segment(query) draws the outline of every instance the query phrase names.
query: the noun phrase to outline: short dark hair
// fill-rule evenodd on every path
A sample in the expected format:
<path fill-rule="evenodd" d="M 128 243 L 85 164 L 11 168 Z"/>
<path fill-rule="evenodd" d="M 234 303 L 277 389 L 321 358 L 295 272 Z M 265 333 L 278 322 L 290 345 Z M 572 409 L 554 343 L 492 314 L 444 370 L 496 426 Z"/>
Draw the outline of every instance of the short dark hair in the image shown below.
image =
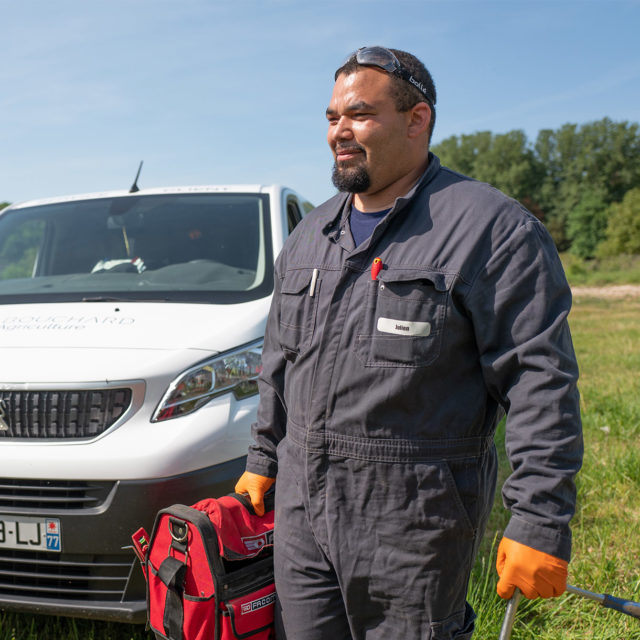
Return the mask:
<path fill-rule="evenodd" d="M 394 101 L 396 108 L 399 112 L 406 112 L 420 102 L 425 102 L 429 105 L 431 112 L 431 119 L 429 125 L 429 142 L 431 141 L 436 115 L 435 107 L 436 99 L 436 90 L 432 76 L 421 61 L 413 55 L 405 51 L 389 48 L 409 73 L 425 87 L 430 99 L 426 98 L 420 90 L 393 73 L 388 74 L 391 79 L 391 95 Z M 336 72 L 336 77 L 341 74 L 349 75 L 367 66 L 358 64 L 354 53 Z"/>

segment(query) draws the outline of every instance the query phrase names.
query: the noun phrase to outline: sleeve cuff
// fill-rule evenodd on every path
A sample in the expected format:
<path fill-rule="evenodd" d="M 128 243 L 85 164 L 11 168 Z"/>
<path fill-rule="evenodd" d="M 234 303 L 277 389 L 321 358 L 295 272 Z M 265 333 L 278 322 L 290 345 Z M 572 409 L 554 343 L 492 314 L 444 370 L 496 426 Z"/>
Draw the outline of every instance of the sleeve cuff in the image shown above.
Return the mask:
<path fill-rule="evenodd" d="M 571 533 L 568 527 L 564 530 L 538 525 L 527 521 L 521 517 L 513 515 L 510 520 L 504 532 L 504 536 L 510 539 L 535 549 L 569 562 L 571 554 Z"/>
<path fill-rule="evenodd" d="M 277 471 L 278 467 L 277 462 L 261 457 L 255 455 L 249 454 L 247 458 L 246 471 L 267 477 L 275 478 L 277 475 Z"/>

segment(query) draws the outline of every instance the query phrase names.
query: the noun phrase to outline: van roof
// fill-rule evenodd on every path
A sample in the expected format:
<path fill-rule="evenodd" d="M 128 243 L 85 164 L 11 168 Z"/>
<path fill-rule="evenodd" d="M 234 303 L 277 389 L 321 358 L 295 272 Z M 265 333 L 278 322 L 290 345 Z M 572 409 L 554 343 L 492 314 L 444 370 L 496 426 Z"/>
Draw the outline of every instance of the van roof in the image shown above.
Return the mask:
<path fill-rule="evenodd" d="M 276 187 L 276 185 L 244 184 L 237 185 L 203 185 L 168 187 L 141 189 L 133 193 L 126 190 L 108 191 L 30 200 L 11 205 L 10 209 L 15 209 L 67 202 L 112 197 L 124 197 L 169 194 L 206 193 L 265 193 Z"/>

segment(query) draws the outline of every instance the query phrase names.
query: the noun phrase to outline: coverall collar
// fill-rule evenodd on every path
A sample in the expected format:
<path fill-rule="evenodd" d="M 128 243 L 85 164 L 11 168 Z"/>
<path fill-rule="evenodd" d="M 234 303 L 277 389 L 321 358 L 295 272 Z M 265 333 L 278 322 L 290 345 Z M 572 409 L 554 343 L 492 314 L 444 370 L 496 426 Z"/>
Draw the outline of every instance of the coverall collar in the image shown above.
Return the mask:
<path fill-rule="evenodd" d="M 323 233 L 332 241 L 338 244 L 347 251 L 352 253 L 356 248 L 350 232 L 349 219 L 352 194 L 348 193 L 339 193 L 319 208 L 326 210 L 327 222 L 323 229 Z M 414 197 L 420 191 L 433 179 L 440 169 L 440 162 L 438 157 L 429 151 L 429 162 L 426 170 L 410 191 L 396 199 L 393 206 L 389 212 L 376 228 L 373 235 L 358 248 L 358 250 L 367 248 L 381 234 L 391 221 Z"/>

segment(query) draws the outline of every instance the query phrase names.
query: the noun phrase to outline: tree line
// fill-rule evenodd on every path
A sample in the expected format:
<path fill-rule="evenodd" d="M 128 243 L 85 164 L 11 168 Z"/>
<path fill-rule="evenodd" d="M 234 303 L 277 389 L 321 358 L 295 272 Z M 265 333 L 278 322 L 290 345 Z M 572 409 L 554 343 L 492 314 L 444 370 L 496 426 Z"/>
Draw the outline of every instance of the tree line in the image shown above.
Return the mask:
<path fill-rule="evenodd" d="M 569 251 L 583 258 L 601 257 L 622 254 L 640 254 L 640 132 L 638 123 L 618 122 L 605 118 L 582 125 L 566 124 L 555 130 L 546 129 L 539 132 L 535 141 L 531 144 L 522 130 L 515 130 L 502 134 L 494 134 L 488 131 L 449 137 L 432 148 L 445 166 L 477 179 L 491 184 L 521 202 L 546 225 L 560 251 Z"/>

